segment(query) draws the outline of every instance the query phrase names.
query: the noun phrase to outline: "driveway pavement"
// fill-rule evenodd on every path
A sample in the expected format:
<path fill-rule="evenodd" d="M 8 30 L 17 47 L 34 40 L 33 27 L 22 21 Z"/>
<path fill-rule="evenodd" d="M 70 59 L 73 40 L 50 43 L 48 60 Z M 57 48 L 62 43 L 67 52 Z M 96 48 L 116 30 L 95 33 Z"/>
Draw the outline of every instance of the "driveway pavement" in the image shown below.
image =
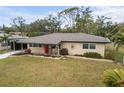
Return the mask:
<path fill-rule="evenodd" d="M 20 51 L 14 51 L 3 54 L 0 54 L 0 59 L 6 58 L 12 55 L 17 54 L 22 52 L 22 50 L 18 50 Z"/>

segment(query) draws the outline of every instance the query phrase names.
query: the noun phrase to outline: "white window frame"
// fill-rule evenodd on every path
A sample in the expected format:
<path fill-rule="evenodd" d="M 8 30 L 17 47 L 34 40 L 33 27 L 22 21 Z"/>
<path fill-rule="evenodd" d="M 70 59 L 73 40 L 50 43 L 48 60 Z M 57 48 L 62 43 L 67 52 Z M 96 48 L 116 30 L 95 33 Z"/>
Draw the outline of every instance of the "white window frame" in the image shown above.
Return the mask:
<path fill-rule="evenodd" d="M 30 42 L 29 47 L 42 47 L 42 45 L 41 44 L 37 44 L 37 46 L 34 45 L 37 43 L 31 43 Z"/>
<path fill-rule="evenodd" d="M 83 47 L 82 45 L 82 48 L 85 49 L 87 48 L 85 48 L 84 47 L 83 48 L 84 44 L 88 44 L 88 46 L 87 50 L 88 49 L 95 50 L 96 48 L 96 43 L 83 43 Z M 94 44 L 95 46 L 95 49 L 92 49 L 91 49 L 91 44 Z"/>
<path fill-rule="evenodd" d="M 83 43 L 82 46 L 83 44 L 82 48 L 85 49 L 89 49 L 89 44 L 87 43 Z M 88 44 L 88 48 L 84 48 L 84 44 Z"/>
<path fill-rule="evenodd" d="M 33 43 L 29 43 L 29 47 L 33 47 Z"/>
<path fill-rule="evenodd" d="M 90 43 L 89 45 L 89 49 L 96 49 L 96 44 L 94 43 Z M 95 46 L 95 48 L 91 48 L 91 44 L 94 44 Z"/>

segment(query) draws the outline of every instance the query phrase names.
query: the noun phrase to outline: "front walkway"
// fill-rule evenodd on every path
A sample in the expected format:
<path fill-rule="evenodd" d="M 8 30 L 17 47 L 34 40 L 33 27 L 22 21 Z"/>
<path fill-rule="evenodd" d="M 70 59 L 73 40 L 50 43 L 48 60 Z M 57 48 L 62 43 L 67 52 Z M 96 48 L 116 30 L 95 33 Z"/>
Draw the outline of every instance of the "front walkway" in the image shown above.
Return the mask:
<path fill-rule="evenodd" d="M 0 54 L 0 59 L 6 58 L 12 55 L 17 54 L 22 52 L 22 50 L 17 50 L 19 51 L 14 51 L 3 54 Z"/>

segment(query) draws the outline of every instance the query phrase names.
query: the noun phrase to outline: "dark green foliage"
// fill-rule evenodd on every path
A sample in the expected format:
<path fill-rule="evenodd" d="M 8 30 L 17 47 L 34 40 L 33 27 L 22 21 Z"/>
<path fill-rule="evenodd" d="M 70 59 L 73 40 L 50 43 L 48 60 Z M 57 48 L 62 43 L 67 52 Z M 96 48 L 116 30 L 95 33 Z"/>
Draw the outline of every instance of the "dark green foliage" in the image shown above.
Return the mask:
<path fill-rule="evenodd" d="M 115 55 L 116 51 L 115 50 L 107 49 L 105 52 L 105 59 L 115 60 L 113 59 L 115 59 Z"/>
<path fill-rule="evenodd" d="M 119 32 L 120 33 L 118 33 L 113 36 L 113 40 L 117 51 L 122 45 L 123 47 L 124 44 L 124 35 L 123 34 Z"/>
<path fill-rule="evenodd" d="M 124 53 L 122 52 L 117 52 L 115 55 L 115 62 L 118 62 L 123 63 L 123 59 Z"/>
<path fill-rule="evenodd" d="M 8 48 L 9 36 L 7 35 L 3 35 L 5 36 L 0 36 L 0 42 L 5 42 L 5 44 L 8 50 Z"/>
<path fill-rule="evenodd" d="M 118 62 L 122 63 L 123 61 L 123 59 L 124 53 L 116 50 L 107 49 L 105 52 L 105 59 L 115 60 L 113 61 Z"/>
<path fill-rule="evenodd" d="M 46 34 L 45 32 L 30 32 L 26 35 L 30 37 L 39 36 Z"/>
<path fill-rule="evenodd" d="M 60 55 L 68 55 L 68 50 L 66 48 L 62 48 L 60 51 Z"/>
<path fill-rule="evenodd" d="M 103 76 L 103 83 L 107 86 L 112 87 L 116 87 L 114 86 L 118 87 L 122 87 L 123 86 L 124 88 L 124 70 L 122 69 L 111 69 L 104 71 Z"/>
<path fill-rule="evenodd" d="M 102 58 L 102 57 L 99 53 L 95 52 L 88 52 L 83 54 L 84 57 L 95 58 Z"/>

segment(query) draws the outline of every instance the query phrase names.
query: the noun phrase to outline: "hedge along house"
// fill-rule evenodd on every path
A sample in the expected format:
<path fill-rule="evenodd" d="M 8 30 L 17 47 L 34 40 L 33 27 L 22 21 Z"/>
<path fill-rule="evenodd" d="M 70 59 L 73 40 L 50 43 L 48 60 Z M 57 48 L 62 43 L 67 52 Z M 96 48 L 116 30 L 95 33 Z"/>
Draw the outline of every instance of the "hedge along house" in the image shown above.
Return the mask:
<path fill-rule="evenodd" d="M 68 54 L 71 55 L 82 55 L 87 52 L 96 52 L 100 54 L 104 57 L 105 47 L 106 44 L 111 42 L 110 41 L 110 40 L 106 38 L 98 36 L 92 35 L 81 33 L 51 33 L 53 34 L 49 34 L 41 36 L 33 37 L 26 39 L 20 40 L 18 41 L 19 43 L 28 44 L 28 48 L 32 50 L 30 51 L 35 54 L 53 55 L 60 55 L 59 50 L 65 48 L 68 50 Z"/>

